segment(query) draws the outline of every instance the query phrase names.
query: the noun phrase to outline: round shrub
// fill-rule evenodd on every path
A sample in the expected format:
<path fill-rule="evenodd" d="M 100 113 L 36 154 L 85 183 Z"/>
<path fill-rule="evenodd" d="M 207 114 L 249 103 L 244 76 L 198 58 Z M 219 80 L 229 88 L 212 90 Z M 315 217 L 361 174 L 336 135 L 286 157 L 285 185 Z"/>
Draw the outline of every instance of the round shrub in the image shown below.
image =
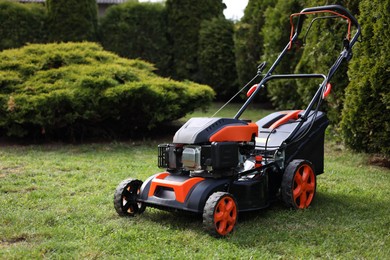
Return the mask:
<path fill-rule="evenodd" d="M 0 53 L 0 121 L 0 127 L 10 136 L 21 136 L 42 134 L 46 135 L 64 133 L 79 135 L 90 133 L 94 129 L 129 135 L 152 128 L 162 122 L 174 120 L 179 118 L 199 107 L 205 106 L 212 100 L 214 93 L 210 87 L 189 82 L 179 82 L 157 76 L 154 72 L 154 66 L 144 61 L 124 59 L 103 50 L 101 46 L 93 43 L 61 43 L 63 44 L 29 45 L 20 49 L 7 50 Z"/>

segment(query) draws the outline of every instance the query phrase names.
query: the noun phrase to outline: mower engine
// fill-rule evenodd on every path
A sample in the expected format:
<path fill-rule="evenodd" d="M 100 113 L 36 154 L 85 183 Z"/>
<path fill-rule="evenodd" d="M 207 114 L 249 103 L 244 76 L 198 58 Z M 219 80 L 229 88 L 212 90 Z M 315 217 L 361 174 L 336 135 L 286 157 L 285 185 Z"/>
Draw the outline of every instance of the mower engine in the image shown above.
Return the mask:
<path fill-rule="evenodd" d="M 258 68 L 258 74 L 243 89 L 258 77 L 262 76 L 262 80 L 248 91 L 248 98 L 233 118 L 193 118 L 186 122 L 176 133 L 171 143 L 158 145 L 158 166 L 164 170 L 155 174 L 143 181 L 131 178 L 124 180 L 118 185 L 114 195 L 114 208 L 120 216 L 133 216 L 143 212 L 147 206 L 172 211 L 183 211 L 202 215 L 204 228 L 216 236 L 226 236 L 232 232 L 237 222 L 238 213 L 266 208 L 274 201 L 281 200 L 290 208 L 301 209 L 309 208 L 316 194 L 317 176 L 324 172 L 324 143 L 325 131 L 329 122 L 325 113 L 320 110 L 321 103 L 329 93 L 331 87 L 330 80 L 344 60 L 348 61 L 352 56 L 352 47 L 357 41 L 360 34 L 360 26 L 354 16 L 342 6 L 335 5 L 304 8 L 300 13 L 292 14 L 290 18 L 291 27 L 290 40 L 267 72 L 262 74 L 266 63 L 262 63 Z M 300 46 L 300 35 L 305 18 L 310 15 L 317 15 L 307 27 L 305 38 L 313 22 L 321 18 L 332 19 L 336 18 L 347 21 L 347 34 L 343 42 L 344 48 L 327 74 L 274 74 L 274 70 L 288 51 L 294 52 L 294 45 Z M 271 80 L 284 80 L 287 79 L 317 79 L 322 81 L 306 109 L 280 111 L 274 112 L 254 123 L 239 119 L 258 93 Z M 351 26 L 356 27 L 355 35 L 351 37 Z"/>
<path fill-rule="evenodd" d="M 172 173 L 177 173 L 190 174 L 190 176 L 198 176 L 219 178 L 233 175 L 248 167 L 249 163 L 245 168 L 245 161 L 252 157 L 255 147 L 255 136 L 257 136 L 257 125 L 240 120 L 236 120 L 221 118 L 193 118 L 177 131 L 172 144 L 162 144 L 158 146 L 158 166 Z M 238 129 L 244 130 L 245 134 L 234 138 L 235 142 L 228 136 Z"/>

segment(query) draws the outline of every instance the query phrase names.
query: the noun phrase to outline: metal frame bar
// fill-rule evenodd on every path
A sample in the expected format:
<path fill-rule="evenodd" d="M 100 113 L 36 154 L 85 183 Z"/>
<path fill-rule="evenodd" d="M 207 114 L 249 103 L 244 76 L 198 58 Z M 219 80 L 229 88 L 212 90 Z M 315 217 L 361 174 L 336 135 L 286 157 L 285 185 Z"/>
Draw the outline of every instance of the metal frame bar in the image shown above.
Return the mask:
<path fill-rule="evenodd" d="M 338 5 L 331 5 L 327 6 L 323 6 L 303 9 L 300 13 L 291 15 L 290 19 L 292 27 L 290 38 L 291 39 L 276 59 L 273 64 L 257 86 L 259 86 L 247 100 L 234 117 L 235 119 L 239 118 L 253 100 L 257 93 L 263 88 L 265 83 L 273 79 L 307 78 L 322 78 L 324 79 L 306 109 L 305 112 L 300 121 L 286 140 L 286 143 L 292 141 L 294 137 L 308 116 L 310 112 L 316 103 L 321 101 L 323 91 L 325 90 L 327 84 L 340 66 L 344 59 L 349 60 L 352 54 L 352 48 L 361 33 L 361 29 L 355 17 L 347 10 L 343 7 Z M 290 49 L 297 39 L 302 28 L 304 17 L 309 14 L 317 14 L 320 13 L 330 13 L 348 21 L 348 46 L 345 47 L 335 62 L 331 67 L 327 75 L 319 74 L 289 74 L 271 75 L 281 60 Z M 350 31 L 352 23 L 358 30 L 350 41 Z M 292 17 L 298 16 L 298 21 L 293 34 L 294 27 Z"/>

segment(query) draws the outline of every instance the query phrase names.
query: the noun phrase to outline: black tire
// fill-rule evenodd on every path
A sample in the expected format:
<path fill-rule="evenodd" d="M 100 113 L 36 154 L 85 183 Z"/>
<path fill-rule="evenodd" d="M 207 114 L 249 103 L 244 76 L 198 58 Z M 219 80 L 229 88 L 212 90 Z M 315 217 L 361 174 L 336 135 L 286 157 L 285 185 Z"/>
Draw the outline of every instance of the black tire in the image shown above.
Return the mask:
<path fill-rule="evenodd" d="M 210 196 L 206 202 L 203 213 L 203 224 L 205 228 L 210 234 L 214 236 L 219 237 L 225 236 L 229 234 L 233 231 L 238 219 L 238 209 L 236 201 L 234 197 L 230 194 L 226 192 L 215 192 Z"/>
<path fill-rule="evenodd" d="M 311 204 L 315 196 L 316 190 L 316 176 L 312 165 L 309 161 L 303 160 L 292 160 L 287 166 L 284 173 L 281 186 L 281 190 L 282 198 L 286 205 L 291 208 L 297 209 L 301 209 L 308 208 Z"/>
<path fill-rule="evenodd" d="M 121 216 L 132 216 L 142 213 L 145 209 L 144 203 L 136 202 L 139 195 L 141 184 L 142 186 L 142 181 L 133 179 L 126 179 L 119 184 L 116 189 L 114 196 L 114 207 L 117 213 Z"/>

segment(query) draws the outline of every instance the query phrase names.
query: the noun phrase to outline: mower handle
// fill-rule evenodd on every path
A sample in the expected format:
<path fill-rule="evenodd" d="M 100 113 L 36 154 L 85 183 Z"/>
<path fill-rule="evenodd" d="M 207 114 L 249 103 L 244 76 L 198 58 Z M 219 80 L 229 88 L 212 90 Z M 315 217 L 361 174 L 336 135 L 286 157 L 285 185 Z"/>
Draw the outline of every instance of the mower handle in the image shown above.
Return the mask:
<path fill-rule="evenodd" d="M 328 10 L 335 11 L 349 18 L 352 22 L 354 26 L 359 27 L 360 27 L 358 22 L 356 18 L 345 8 L 343 6 L 337 5 L 326 5 L 328 6 L 323 6 L 306 8 L 301 11 L 301 13 L 308 12 L 315 12 L 324 11 Z"/>
<path fill-rule="evenodd" d="M 300 13 L 294 14 L 290 17 L 297 16 L 298 16 L 298 18 L 297 27 L 295 31 L 295 35 L 291 34 L 290 39 L 290 44 L 291 46 L 291 41 L 296 39 L 302 28 L 302 25 L 306 14 L 321 13 L 325 13 L 327 12 L 335 14 L 347 20 L 350 24 L 354 25 L 357 29 L 357 31 L 353 37 L 350 41 L 350 46 L 348 47 L 352 47 L 361 33 L 361 28 L 357 20 L 347 9 L 342 6 L 338 5 L 327 5 L 325 6 L 311 7 L 303 9 Z"/>

